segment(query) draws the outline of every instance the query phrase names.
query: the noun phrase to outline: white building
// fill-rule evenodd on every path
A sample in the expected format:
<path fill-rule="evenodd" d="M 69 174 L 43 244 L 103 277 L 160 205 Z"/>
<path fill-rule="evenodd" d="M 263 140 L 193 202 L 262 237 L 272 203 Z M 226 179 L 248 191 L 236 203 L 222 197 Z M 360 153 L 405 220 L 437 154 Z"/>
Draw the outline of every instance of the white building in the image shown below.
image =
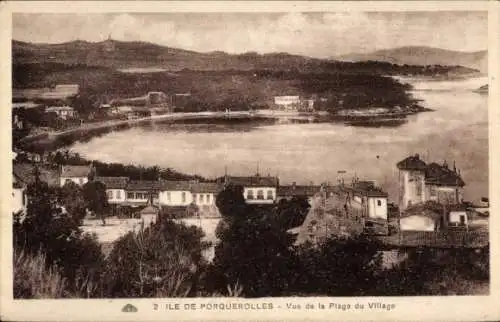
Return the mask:
<path fill-rule="evenodd" d="M 276 202 L 277 198 L 277 190 L 279 183 L 278 178 L 269 176 L 262 176 L 258 175 L 247 177 L 236 177 L 234 176 L 226 177 L 226 184 L 239 185 L 243 187 L 243 190 L 245 201 L 250 204 L 272 204 Z"/>
<path fill-rule="evenodd" d="M 191 181 L 162 181 L 161 186 L 161 190 L 159 194 L 159 200 L 161 205 L 170 206 L 187 206 L 194 202 L 191 190 L 193 182 Z"/>
<path fill-rule="evenodd" d="M 388 217 L 388 194 L 376 185 L 374 181 L 361 181 L 357 180 L 350 185 L 343 185 L 337 186 L 331 189 L 343 191 L 343 194 L 347 194 L 348 201 L 354 212 L 358 212 L 361 217 L 368 219 L 379 220 L 382 222 L 386 222 Z M 328 190 L 326 186 L 324 189 Z"/>
<path fill-rule="evenodd" d="M 126 186 L 125 190 L 126 194 L 125 204 L 131 206 L 142 206 L 148 204 L 149 201 L 154 205 L 158 205 L 160 202 L 159 195 L 161 188 L 161 182 L 157 180 L 148 181 L 144 180 L 139 180 L 137 181 L 129 181 Z"/>
<path fill-rule="evenodd" d="M 203 182 L 199 182 L 192 185 L 192 190 L 191 188 L 194 203 L 199 206 L 213 206 L 216 202 L 216 198 L 218 194 L 222 189 L 222 185 L 216 183 L 208 182 L 209 183 Z"/>
<path fill-rule="evenodd" d="M 76 112 L 73 107 L 67 106 L 50 106 L 45 109 L 45 113 L 56 113 L 59 118 L 63 119 L 67 119 L 76 117 Z"/>
<path fill-rule="evenodd" d="M 109 204 L 121 204 L 126 202 L 126 188 L 129 181 L 127 177 L 94 177 L 94 181 L 102 182 L 105 186 Z"/>
<path fill-rule="evenodd" d="M 274 102 L 275 106 L 279 109 L 290 110 L 295 110 L 299 109 L 301 104 L 300 97 L 301 96 L 275 96 L 274 98 Z"/>
<path fill-rule="evenodd" d="M 82 186 L 88 182 L 89 176 L 92 172 L 92 167 L 85 165 L 62 165 L 60 168 L 60 176 L 59 174 L 60 182 L 61 187 L 65 185 L 67 181 L 71 181 L 75 183 L 80 186 Z"/>

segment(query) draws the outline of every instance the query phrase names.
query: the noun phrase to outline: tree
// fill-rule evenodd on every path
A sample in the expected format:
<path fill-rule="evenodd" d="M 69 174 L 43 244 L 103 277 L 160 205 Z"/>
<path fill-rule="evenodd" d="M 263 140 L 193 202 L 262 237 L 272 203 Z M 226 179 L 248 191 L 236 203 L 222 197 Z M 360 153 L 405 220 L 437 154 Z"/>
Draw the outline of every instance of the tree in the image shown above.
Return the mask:
<path fill-rule="evenodd" d="M 103 225 L 106 225 L 105 218 L 105 211 L 108 206 L 107 194 L 105 185 L 99 181 L 89 181 L 82 188 L 83 190 L 83 194 L 86 206 L 89 209 L 99 216 L 102 221 Z"/>
<path fill-rule="evenodd" d="M 207 246 L 202 240 L 203 232 L 198 228 L 177 224 L 170 220 L 161 220 L 147 228 L 142 227 L 137 233 L 131 232 L 119 239 L 116 243 L 108 259 L 106 283 L 106 297 L 178 297 L 195 296 L 198 275 L 204 264 L 201 253 Z"/>
<path fill-rule="evenodd" d="M 58 194 L 59 200 L 65 207 L 67 211 L 73 219 L 78 225 L 81 225 L 86 213 L 86 204 L 83 196 L 82 189 L 77 184 L 72 181 L 67 181 L 64 186 L 59 189 Z"/>
<path fill-rule="evenodd" d="M 278 204 L 274 213 L 274 221 L 276 221 L 276 225 L 284 231 L 286 231 L 290 229 L 301 225 L 304 221 L 310 208 L 310 206 L 306 198 L 300 197 L 294 197 L 289 201 L 285 200 L 281 200 Z"/>
<path fill-rule="evenodd" d="M 94 236 L 84 235 L 78 224 L 69 213 L 64 212 L 59 203 L 58 191 L 50 187 L 39 179 L 39 174 L 36 170 L 34 183 L 27 186 L 28 202 L 25 219 L 16 218 L 13 229 L 14 241 L 14 246 L 18 251 L 33 255 L 42 254 L 47 268 L 56 265 L 67 282 L 67 287 L 73 292 L 82 285 L 81 281 L 85 280 L 85 285 L 96 284 L 100 278 L 101 266 L 104 260 L 102 256 L 101 249 Z M 86 296 L 96 296 L 97 288 L 93 287 L 92 292 L 87 292 Z"/>
<path fill-rule="evenodd" d="M 332 296 L 364 296 L 369 295 L 372 290 L 373 286 L 378 280 L 377 275 L 381 270 L 382 258 L 379 251 L 380 247 L 379 243 L 365 236 L 357 236 L 349 238 L 337 237 L 329 239 L 324 244 L 317 247 L 311 247 L 305 246 L 298 250 L 298 256 L 300 260 L 300 268 L 297 282 L 293 284 L 296 288 L 295 291 L 300 294 L 318 294 Z"/>
<path fill-rule="evenodd" d="M 287 294 L 291 280 L 291 273 L 296 265 L 294 256 L 290 247 L 292 242 L 291 237 L 282 230 L 271 220 L 273 208 L 261 208 L 247 205 L 244 200 L 241 187 L 230 185 L 218 195 L 216 203 L 223 218 L 217 232 L 220 241 L 215 250 L 215 256 L 213 264 L 207 276 L 207 288 L 215 292 L 224 293 L 230 285 L 241 285 L 243 295 L 248 297 L 263 296 L 276 296 Z"/>

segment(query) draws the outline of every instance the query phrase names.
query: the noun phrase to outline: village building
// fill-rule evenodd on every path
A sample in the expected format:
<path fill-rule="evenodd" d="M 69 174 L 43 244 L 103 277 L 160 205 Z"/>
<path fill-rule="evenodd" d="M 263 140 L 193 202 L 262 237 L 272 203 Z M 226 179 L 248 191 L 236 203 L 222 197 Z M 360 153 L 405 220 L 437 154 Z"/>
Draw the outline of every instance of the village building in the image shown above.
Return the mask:
<path fill-rule="evenodd" d="M 296 95 L 292 95 L 294 96 L 275 96 L 274 98 L 274 102 L 275 108 L 282 110 L 296 110 L 300 109 L 302 102 L 301 104 L 300 96 Z"/>
<path fill-rule="evenodd" d="M 304 198 L 308 200 L 309 204 L 311 204 L 313 199 L 315 195 L 319 193 L 322 187 L 318 185 L 298 185 L 294 182 L 290 185 L 280 185 L 277 190 L 277 201 L 285 200 L 289 201 L 294 198 Z"/>
<path fill-rule="evenodd" d="M 146 117 L 148 117 L 152 115 L 152 110 L 146 107 L 142 106 L 120 105 L 116 106 L 111 106 L 108 110 L 108 115 L 113 116 L 122 116 L 130 120 L 135 119 Z"/>
<path fill-rule="evenodd" d="M 477 209 L 466 204 L 460 204 L 458 205 L 451 205 L 447 210 L 449 211 L 448 220 L 448 224 L 449 228 L 470 231 L 488 231 L 489 223 L 489 215 L 485 213 L 475 210 Z"/>
<path fill-rule="evenodd" d="M 322 242 L 333 236 L 350 236 L 359 234 L 365 232 L 371 234 L 377 234 L 386 235 L 388 231 L 387 218 L 387 193 L 378 187 L 373 182 L 367 181 L 356 181 L 351 184 L 353 185 L 321 186 L 321 193 L 317 194 L 312 198 L 311 207 L 302 225 L 291 229 L 287 232 L 296 235 L 296 244 L 302 244 L 308 242 L 313 244 L 317 244 Z"/>
<path fill-rule="evenodd" d="M 225 176 L 225 184 L 239 185 L 243 187 L 243 192 L 246 203 L 251 204 L 274 204 L 277 200 L 277 192 L 279 184 L 279 181 L 277 177 L 267 176 L 261 176 L 257 174 L 254 176 Z"/>
<path fill-rule="evenodd" d="M 192 191 L 191 193 L 192 185 L 196 182 L 190 181 L 161 181 L 161 189 L 159 197 L 160 202 L 162 206 L 184 207 L 188 206 L 194 202 Z"/>
<path fill-rule="evenodd" d="M 103 183 L 105 186 L 109 205 L 110 204 L 122 204 L 126 202 L 126 190 L 128 183 L 129 179 L 126 177 L 105 177 L 99 176 L 101 177 L 94 177 L 94 181 Z"/>
<path fill-rule="evenodd" d="M 414 204 L 423 203 L 427 201 L 435 201 L 439 203 L 450 204 L 457 204 L 461 203 L 463 194 L 462 191 L 465 184 L 460 174 L 460 171 L 456 169 L 455 164 L 451 170 L 446 162 L 441 165 L 434 163 L 427 165 L 417 154 L 408 157 L 398 163 L 400 188 L 399 206 L 402 211 Z"/>
<path fill-rule="evenodd" d="M 53 113 L 57 114 L 58 117 L 65 120 L 67 119 L 74 118 L 77 116 L 75 109 L 69 106 L 63 105 L 65 106 L 51 106 L 47 107 L 46 106 L 45 113 Z"/>
<path fill-rule="evenodd" d="M 412 205 L 406 209 L 401 215 L 399 219 L 399 231 L 427 231 L 434 232 L 442 230 L 446 227 L 444 212 L 444 210 L 441 205 L 433 202 L 429 202 L 425 203 L 421 203 Z"/>
<path fill-rule="evenodd" d="M 82 186 L 88 182 L 93 170 L 92 166 L 84 165 L 60 165 L 59 177 L 60 187 L 64 186 L 67 182 L 71 181 L 80 186 Z"/>
<path fill-rule="evenodd" d="M 162 188 L 162 183 L 158 180 L 133 180 L 128 182 L 125 189 L 126 195 L 126 200 L 122 205 L 132 206 L 134 207 L 145 206 L 149 204 L 154 205 L 159 205 L 160 201 L 160 192 Z"/>
<path fill-rule="evenodd" d="M 201 206 L 211 206 L 215 205 L 217 194 L 222 191 L 222 185 L 214 182 L 197 182 L 191 186 L 191 191 L 193 196 L 193 200 L 196 205 Z"/>

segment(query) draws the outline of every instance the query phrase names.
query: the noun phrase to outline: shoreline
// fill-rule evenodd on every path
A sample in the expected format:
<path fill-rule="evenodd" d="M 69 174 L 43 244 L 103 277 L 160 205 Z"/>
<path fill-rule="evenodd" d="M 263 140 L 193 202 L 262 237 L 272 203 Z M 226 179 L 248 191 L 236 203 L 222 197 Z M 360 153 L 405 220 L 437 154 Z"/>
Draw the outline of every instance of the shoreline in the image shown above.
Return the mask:
<path fill-rule="evenodd" d="M 307 112 L 289 111 L 271 110 L 224 112 L 207 112 L 175 113 L 156 115 L 141 118 L 121 120 L 113 120 L 91 123 L 86 123 L 80 126 L 60 131 L 46 132 L 27 136 L 19 140 L 17 144 L 27 151 L 40 149 L 55 150 L 61 147 L 68 146 L 75 142 L 92 138 L 112 131 L 126 129 L 139 125 L 153 122 L 169 122 L 173 124 L 188 122 L 192 122 L 207 121 L 212 123 L 223 122 L 250 122 L 255 121 L 274 122 L 279 123 L 283 121 L 291 121 L 313 123 L 320 123 L 331 122 L 340 123 L 356 121 L 364 121 L 369 120 L 373 122 L 382 121 L 382 122 L 388 118 L 396 118 L 404 120 L 408 116 L 423 112 L 433 111 L 432 109 L 424 108 L 409 110 L 404 111 L 380 113 L 378 114 L 362 113 L 356 115 L 344 115 L 319 112 Z"/>

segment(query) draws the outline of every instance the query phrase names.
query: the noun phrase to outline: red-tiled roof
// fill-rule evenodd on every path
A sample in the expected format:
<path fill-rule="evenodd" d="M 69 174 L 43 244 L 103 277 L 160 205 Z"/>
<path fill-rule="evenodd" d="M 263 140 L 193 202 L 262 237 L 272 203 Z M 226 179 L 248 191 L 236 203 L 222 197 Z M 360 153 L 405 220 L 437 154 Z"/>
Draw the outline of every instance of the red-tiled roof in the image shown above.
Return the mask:
<path fill-rule="evenodd" d="M 465 183 L 459 174 L 445 166 L 440 165 L 436 163 L 432 163 L 427 166 L 425 173 L 425 180 L 427 184 L 430 184 L 444 186 L 459 186 L 461 187 L 465 185 Z"/>
<path fill-rule="evenodd" d="M 413 216 L 423 216 L 431 218 L 436 220 L 442 217 L 443 211 L 442 205 L 432 201 L 427 203 L 416 204 L 409 207 L 401 214 L 401 218 Z"/>
<path fill-rule="evenodd" d="M 161 183 L 161 188 L 162 190 L 173 191 L 190 191 L 194 183 L 196 182 L 192 181 L 172 181 L 162 180 Z"/>
<path fill-rule="evenodd" d="M 129 181 L 127 177 L 95 177 L 94 180 L 97 181 L 103 182 L 107 189 L 124 189 L 127 187 L 128 181 Z"/>
<path fill-rule="evenodd" d="M 422 160 L 421 160 L 419 155 L 415 153 L 415 155 L 410 156 L 397 163 L 397 165 L 398 169 L 405 170 L 417 170 L 424 171 L 427 167 L 426 163 Z"/>
<path fill-rule="evenodd" d="M 154 190 L 152 191 L 157 191 L 161 190 L 162 183 L 159 181 L 136 180 L 135 180 L 133 181 L 129 181 L 126 187 L 127 192 L 128 191 L 149 191 Z"/>
<path fill-rule="evenodd" d="M 219 193 L 223 188 L 223 186 L 219 184 L 211 182 L 197 182 L 199 183 L 194 183 L 192 186 L 192 192 L 195 193 Z"/>

